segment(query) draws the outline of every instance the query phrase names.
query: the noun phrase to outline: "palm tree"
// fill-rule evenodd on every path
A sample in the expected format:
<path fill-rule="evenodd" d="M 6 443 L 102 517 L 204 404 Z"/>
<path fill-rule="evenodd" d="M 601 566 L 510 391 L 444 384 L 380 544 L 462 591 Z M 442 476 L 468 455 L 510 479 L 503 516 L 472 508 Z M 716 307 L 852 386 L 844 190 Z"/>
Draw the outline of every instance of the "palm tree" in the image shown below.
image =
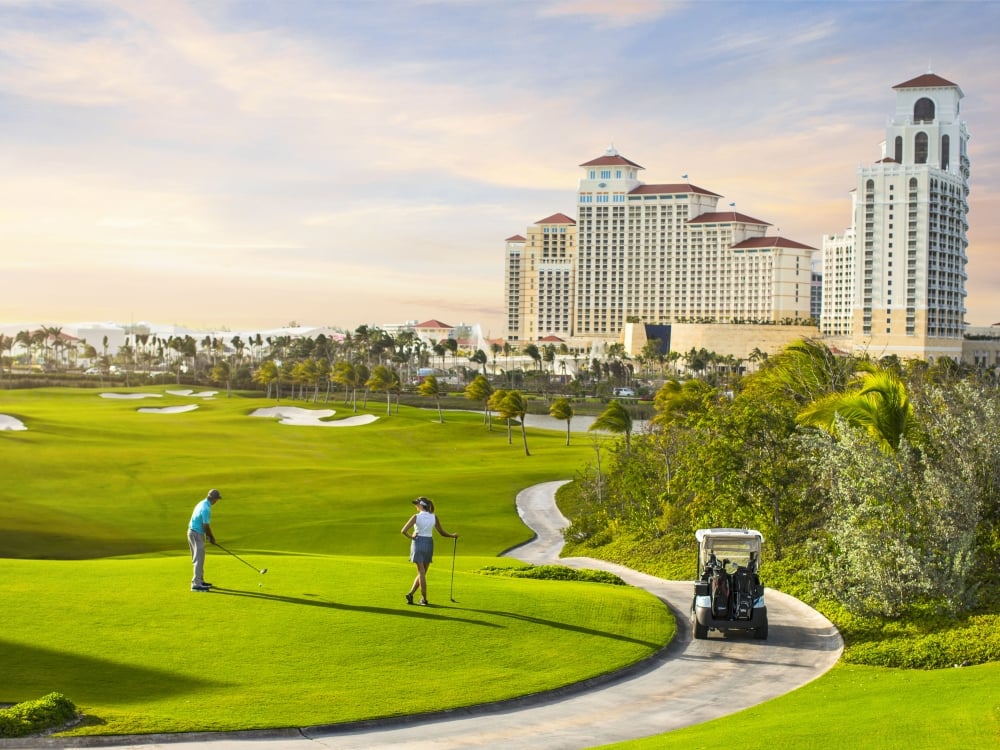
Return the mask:
<path fill-rule="evenodd" d="M 487 378 L 482 374 L 478 374 L 466 387 L 464 392 L 467 399 L 474 401 L 480 401 L 484 403 L 484 423 L 489 424 L 489 430 L 492 431 L 492 423 L 489 405 L 489 399 L 493 392 L 493 389 Z"/>
<path fill-rule="evenodd" d="M 633 425 L 632 416 L 618 399 L 612 399 L 608 406 L 595 420 L 588 430 L 602 430 L 625 435 L 626 453 L 630 452 L 630 437 Z"/>
<path fill-rule="evenodd" d="M 542 360 L 542 355 L 537 346 L 533 342 L 523 346 L 522 353 L 530 357 L 535 364 L 535 368 L 536 370 L 540 369 L 540 364 Z"/>
<path fill-rule="evenodd" d="M 506 389 L 496 389 L 490 396 L 487 402 L 487 409 L 502 414 L 501 406 L 508 393 Z M 511 443 L 510 417 L 506 417 L 508 444 Z"/>
<path fill-rule="evenodd" d="M 278 370 L 277 366 L 273 360 L 264 360 L 253 375 L 253 380 L 266 388 L 266 397 L 270 399 L 272 386 L 278 378 Z"/>
<path fill-rule="evenodd" d="M 439 415 L 439 422 L 443 424 L 444 422 L 440 399 L 444 392 L 435 375 L 427 375 L 418 387 L 419 394 L 423 396 L 433 397 L 436 401 Z"/>
<path fill-rule="evenodd" d="M 855 391 L 830 394 L 815 401 L 803 409 L 795 419 L 800 424 L 819 427 L 834 435 L 838 416 L 851 426 L 863 429 L 876 441 L 883 453 L 890 454 L 899 449 L 900 441 L 908 436 L 914 427 L 913 406 L 908 396 L 905 385 L 892 368 L 869 365 L 857 378 L 858 387 Z"/>
<path fill-rule="evenodd" d="M 568 398 L 564 397 L 559 397 L 550 405 L 549 412 L 550 416 L 559 420 L 565 420 L 567 424 L 567 430 L 566 445 L 570 446 L 571 425 L 571 421 L 574 414 L 574 411 Z"/>
<path fill-rule="evenodd" d="M 482 369 L 482 374 L 485 375 L 486 371 L 485 366 L 488 360 L 488 357 L 482 349 L 477 349 L 473 355 L 469 357 L 469 361 L 473 362 L 480 365 Z"/>
<path fill-rule="evenodd" d="M 491 342 L 490 347 L 492 357 L 493 375 L 496 376 L 496 358 L 499 353 L 503 351 L 503 347 L 497 342 Z"/>
<path fill-rule="evenodd" d="M 384 365 L 378 365 L 373 368 L 371 375 L 366 382 L 366 386 L 375 391 L 385 391 L 387 402 L 387 415 L 391 415 L 391 394 L 394 383 L 399 379 L 394 380 L 392 370 Z"/>
<path fill-rule="evenodd" d="M 526 434 L 525 418 L 528 412 L 528 402 L 524 395 L 517 390 L 507 392 L 500 405 L 499 413 L 507 419 L 509 424 L 509 420 L 517 418 L 520 421 L 523 443 L 526 456 L 530 456 Z"/>

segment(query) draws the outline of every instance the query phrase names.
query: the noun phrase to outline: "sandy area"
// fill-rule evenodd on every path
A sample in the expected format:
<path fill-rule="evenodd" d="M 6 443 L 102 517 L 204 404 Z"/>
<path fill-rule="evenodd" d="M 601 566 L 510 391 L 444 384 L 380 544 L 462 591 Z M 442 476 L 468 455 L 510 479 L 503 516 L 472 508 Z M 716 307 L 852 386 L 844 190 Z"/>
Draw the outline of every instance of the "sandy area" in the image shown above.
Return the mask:
<path fill-rule="evenodd" d="M 195 397 L 200 398 L 212 398 L 218 394 L 218 391 L 209 391 L 195 392 L 191 390 L 168 390 L 167 393 L 171 395 Z"/>
<path fill-rule="evenodd" d="M 360 415 L 335 421 L 324 421 L 335 415 L 335 411 L 330 409 L 314 410 L 284 406 L 257 409 L 249 416 L 278 418 L 281 424 L 304 426 L 339 427 L 356 426 L 372 423 L 379 418 L 374 415 Z"/>
<path fill-rule="evenodd" d="M 11 416 L 0 414 L 0 431 L 19 431 L 27 429 L 25 425 L 19 420 Z"/>
<path fill-rule="evenodd" d="M 170 414 L 187 412 L 195 410 L 199 408 L 198 405 L 192 404 L 191 405 L 175 406 L 159 408 L 148 407 L 136 409 L 140 413 L 165 414 Z"/>

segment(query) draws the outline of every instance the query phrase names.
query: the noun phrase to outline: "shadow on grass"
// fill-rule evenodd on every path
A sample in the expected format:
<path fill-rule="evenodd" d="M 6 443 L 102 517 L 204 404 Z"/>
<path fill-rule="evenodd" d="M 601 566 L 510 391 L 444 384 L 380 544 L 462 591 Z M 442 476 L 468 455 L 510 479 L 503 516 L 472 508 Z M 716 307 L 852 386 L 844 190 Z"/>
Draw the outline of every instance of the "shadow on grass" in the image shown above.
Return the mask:
<path fill-rule="evenodd" d="M 410 607 L 404 604 L 399 608 L 392 608 L 356 605 L 320 599 L 318 595 L 306 594 L 306 598 L 272 594 L 260 591 L 231 589 L 219 587 L 213 587 L 210 593 L 215 594 L 253 598 L 267 601 L 375 614 L 400 616 L 463 622 L 484 627 L 497 628 L 502 626 L 491 623 L 464 618 L 457 618 L 453 616 L 435 615 L 426 607 Z"/>
<path fill-rule="evenodd" d="M 0 673 L 3 677 L 3 690 L 25 693 L 17 695 L 0 695 L 0 699 L 17 702 L 36 699 L 54 690 L 64 693 L 71 700 L 77 703 L 95 702 L 120 704 L 129 702 L 133 696 L 144 701 L 179 694 L 190 693 L 209 686 L 226 687 L 229 683 L 112 661 L 107 659 L 48 649 L 0 639 Z"/>
<path fill-rule="evenodd" d="M 554 621 L 515 613 L 489 610 L 467 609 L 442 605 L 417 606 L 413 607 L 406 605 L 398 609 L 381 607 L 372 607 L 333 602 L 321 599 L 312 594 L 306 594 L 307 598 L 271 594 L 260 591 L 230 589 L 214 587 L 212 593 L 234 596 L 238 596 L 285 603 L 353 611 L 403 616 L 462 622 L 485 627 L 502 628 L 502 625 L 454 616 L 451 612 L 475 612 L 500 618 L 515 619 L 544 626 L 567 630 L 593 636 L 608 638 L 639 645 L 656 650 L 664 645 L 563 622 Z M 450 614 L 435 614 L 434 610 L 449 610 Z"/>

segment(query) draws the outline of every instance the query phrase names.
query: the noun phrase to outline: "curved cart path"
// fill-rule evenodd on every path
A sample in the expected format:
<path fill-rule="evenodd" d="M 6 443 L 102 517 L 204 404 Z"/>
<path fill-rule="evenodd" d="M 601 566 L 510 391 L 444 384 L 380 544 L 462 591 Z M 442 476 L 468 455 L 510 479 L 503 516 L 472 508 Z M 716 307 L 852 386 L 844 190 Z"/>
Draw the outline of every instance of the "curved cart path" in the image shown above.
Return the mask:
<path fill-rule="evenodd" d="M 688 617 L 693 583 L 668 581 L 591 558 L 558 558 L 563 542 L 560 530 L 569 524 L 556 507 L 553 495 L 562 482 L 551 482 L 530 487 L 517 495 L 517 508 L 523 520 L 538 536 L 506 555 L 533 564 L 554 563 L 611 571 L 630 584 L 646 589 L 664 601 L 678 619 L 678 636 L 657 656 L 614 677 L 493 706 L 351 726 L 289 730 L 281 734 L 252 732 L 192 737 L 178 743 L 162 735 L 134 748 L 195 748 L 210 743 L 213 749 L 259 748 L 263 750 L 369 750 L 379 748 L 419 750 L 464 748 L 574 750 L 651 735 L 713 719 L 782 695 L 818 677 L 838 662 L 843 643 L 834 626 L 820 614 L 794 598 L 768 588 L 769 640 L 760 642 L 740 633 L 726 638 L 713 631 L 708 640 L 692 640 Z"/>

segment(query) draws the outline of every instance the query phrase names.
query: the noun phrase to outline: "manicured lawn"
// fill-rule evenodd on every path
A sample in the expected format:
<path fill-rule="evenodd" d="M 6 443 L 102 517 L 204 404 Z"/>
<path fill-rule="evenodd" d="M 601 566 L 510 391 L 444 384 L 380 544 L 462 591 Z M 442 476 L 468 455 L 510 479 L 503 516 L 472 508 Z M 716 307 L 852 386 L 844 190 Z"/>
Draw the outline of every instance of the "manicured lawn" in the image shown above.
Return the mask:
<path fill-rule="evenodd" d="M 776 750 L 846 750 L 933 750 L 1000 747 L 1000 663 L 991 663 L 963 668 L 925 671 L 876 668 L 841 664 L 817 680 L 789 694 L 731 716 L 651 738 L 604 746 L 605 750 L 713 750 L 725 745 Z M 720 700 L 725 700 L 726 689 L 753 690 L 753 685 L 720 687 Z M 724 741 L 738 735 L 740 742 Z"/>
<path fill-rule="evenodd" d="M 384 401 L 369 402 L 379 421 L 360 427 L 297 427 L 247 415 L 275 402 L 241 397 L 207 400 L 166 394 L 167 388 L 153 388 L 160 397 L 140 400 L 101 399 L 96 391 L 58 390 L 0 392 L 0 412 L 24 421 L 27 431 L 0 433 L 0 566 L 4 614 L 0 638 L 0 702 L 17 702 L 61 691 L 94 719 L 74 732 L 109 734 L 315 725 L 457 707 L 537 692 L 612 670 L 646 657 L 670 639 L 674 626 L 664 605 L 643 591 L 601 584 L 514 579 L 476 574 L 502 551 L 531 537 L 513 509 L 517 491 L 536 482 L 573 477 L 593 451 L 589 437 L 567 448 L 564 433 L 529 431 L 530 456 L 525 457 L 518 433 L 510 446 L 502 423 L 487 431 L 481 415 L 448 413 L 440 425 L 435 412 L 404 407 L 387 419 Z M 430 577 L 432 607 L 408 607 L 402 595 L 413 578 L 406 540 L 399 533 L 418 493 L 433 497 L 446 528 L 462 534 L 457 546 L 440 538 Z M 235 558 L 211 548 L 205 576 L 222 590 L 206 594 L 189 592 L 190 567 L 185 532 L 191 509 L 211 486 L 224 495 L 213 510 L 213 526 L 221 543 L 268 573 L 262 576 Z M 138 409 L 195 404 L 197 410 L 170 414 L 139 414 Z M 454 587 L 456 603 L 450 602 L 452 553 L 456 551 Z M 338 409 L 337 418 L 353 415 L 341 403 L 315 406 Z"/>

